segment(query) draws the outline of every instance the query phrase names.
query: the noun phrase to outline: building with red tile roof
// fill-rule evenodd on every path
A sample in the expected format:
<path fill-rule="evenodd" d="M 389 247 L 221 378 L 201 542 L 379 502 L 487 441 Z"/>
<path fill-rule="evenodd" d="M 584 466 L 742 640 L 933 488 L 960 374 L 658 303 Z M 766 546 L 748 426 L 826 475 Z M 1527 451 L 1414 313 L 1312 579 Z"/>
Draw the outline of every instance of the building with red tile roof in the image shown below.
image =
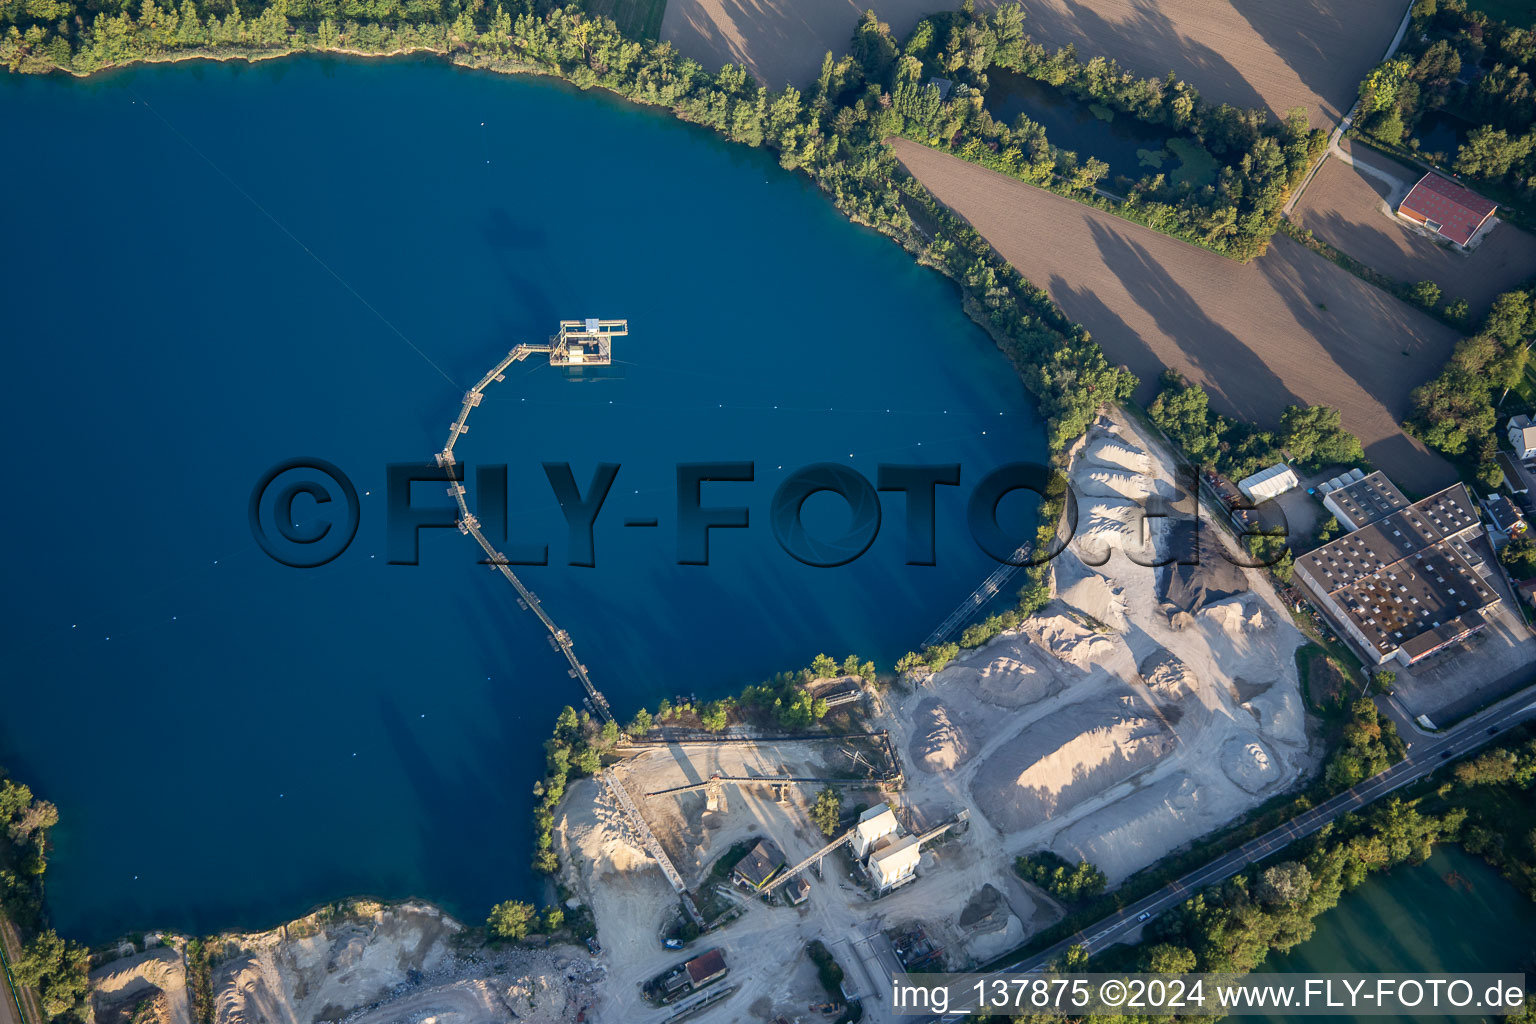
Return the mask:
<path fill-rule="evenodd" d="M 1417 183 L 1399 205 L 1397 213 L 1409 220 L 1427 227 L 1461 247 L 1468 247 L 1473 238 L 1497 209 L 1497 204 L 1461 185 L 1431 171 Z"/>

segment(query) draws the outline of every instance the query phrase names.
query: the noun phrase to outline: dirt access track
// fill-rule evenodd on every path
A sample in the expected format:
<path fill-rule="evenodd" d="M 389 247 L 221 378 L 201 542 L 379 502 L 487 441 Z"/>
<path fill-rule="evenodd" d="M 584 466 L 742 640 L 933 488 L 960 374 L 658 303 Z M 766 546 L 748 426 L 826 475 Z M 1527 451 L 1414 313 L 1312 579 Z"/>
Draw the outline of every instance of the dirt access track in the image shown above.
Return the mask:
<path fill-rule="evenodd" d="M 904 139 L 892 142 L 903 165 L 942 202 L 972 224 L 1026 279 L 1048 290 L 1070 318 L 1085 325 L 1113 362 L 1127 365 L 1143 379 L 1138 400 L 1150 401 L 1164 366 L 1206 386 L 1216 410 L 1274 428 L 1285 406 L 1321 403 L 1341 410 L 1343 424 L 1362 439 L 1368 458 L 1403 487 L 1423 495 L 1455 481 L 1451 466 L 1401 430 L 1412 388 L 1436 374 L 1457 340 L 1457 333 L 1280 235 L 1263 258 L 1246 265 Z"/>
<path fill-rule="evenodd" d="M 1137 74 L 1160 77 L 1171 71 L 1192 84 L 1208 99 L 1244 107 L 1265 107 L 1278 117 L 1294 106 L 1303 106 L 1314 124 L 1338 120 L 1353 99 L 1358 82 L 1380 58 L 1394 34 L 1405 7 L 1404 0 L 1089 0 L 1023 0 L 1028 34 L 1046 46 L 1076 45 L 1081 56 L 1109 55 Z M 740 63 L 771 88 L 802 87 L 816 78 L 825 52 L 846 53 L 855 24 L 866 8 L 873 8 L 898 36 L 906 35 L 924 15 L 959 6 L 948 0 L 668 0 L 661 37 L 714 71 L 727 62 Z M 996 6 L 995 0 L 977 0 L 980 11 Z"/>
<path fill-rule="evenodd" d="M 1447 243 L 1438 243 L 1396 217 L 1392 211 L 1423 173 L 1373 150 L 1345 141 L 1345 148 L 1373 168 L 1399 180 L 1396 185 L 1330 155 L 1308 186 L 1294 212 L 1296 222 L 1339 250 L 1386 275 L 1408 283 L 1431 279 L 1442 288 L 1444 303 L 1460 297 L 1468 302 L 1474 323 L 1481 320 L 1498 294 L 1518 286 L 1536 266 L 1536 237 L 1508 223 L 1499 223 L 1470 254 L 1456 251 Z"/>

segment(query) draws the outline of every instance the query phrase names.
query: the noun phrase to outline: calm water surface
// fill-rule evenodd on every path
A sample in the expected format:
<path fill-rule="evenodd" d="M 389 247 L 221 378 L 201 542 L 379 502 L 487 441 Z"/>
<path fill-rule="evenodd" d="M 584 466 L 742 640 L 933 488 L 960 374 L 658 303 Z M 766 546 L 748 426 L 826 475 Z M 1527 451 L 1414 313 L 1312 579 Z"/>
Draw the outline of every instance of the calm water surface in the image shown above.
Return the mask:
<path fill-rule="evenodd" d="M 1051 144 L 1077 153 L 1080 165 L 1095 156 L 1110 166 L 1109 184 L 1117 175 L 1136 180 L 1159 171 L 1177 183 L 1186 173 L 1195 185 L 1207 184 L 1213 178 L 1214 162 L 1195 138 L 1187 133 L 1176 135 L 1159 126 L 1148 124 L 1095 104 L 1084 103 L 1063 91 L 1019 73 L 997 68 L 988 72 L 987 108 L 994 118 L 1011 125 L 1021 113 L 1042 126 Z M 1180 154 L 1189 154 L 1200 163 L 1186 166 Z"/>
<path fill-rule="evenodd" d="M 1318 920 L 1313 937 L 1287 954 L 1272 956 L 1259 970 L 1293 972 L 1530 972 L 1536 969 L 1536 905 L 1516 892 L 1492 867 L 1455 846 L 1440 846 L 1425 864 L 1400 867 L 1385 875 L 1371 877 Z M 1477 1018 L 1424 1016 L 1397 1019 L 1468 1022 Z M 1387 1017 L 1339 1017 L 1331 1020 L 1382 1022 Z M 1316 1017 L 1276 1017 L 1270 1021 L 1324 1019 Z"/>
<path fill-rule="evenodd" d="M 622 715 L 668 694 L 719 695 L 825 652 L 891 660 L 918 642 L 992 567 L 963 531 L 964 496 L 989 467 L 1043 455 L 1043 433 L 1021 384 L 990 341 L 962 315 L 952 286 L 873 233 L 851 226 L 802 178 L 669 117 L 543 81 L 470 74 L 433 63 L 300 59 L 254 65 L 166 65 L 78 81 L 4 78 L 0 92 L 7 130 L 8 238 L 0 264 L 8 309 L 0 423 L 21 460 L 2 525 L 13 540 L 3 610 L 6 674 L 0 760 L 62 808 L 49 895 L 60 930 L 96 941 L 131 928 L 266 926 L 341 894 L 426 895 L 477 918 L 494 899 L 531 895 L 529 791 L 553 714 L 580 696 L 537 622 L 456 531 L 424 531 L 419 568 L 387 566 L 382 498 L 386 462 L 425 461 L 440 448 L 463 391 L 517 341 L 543 341 L 560 317 L 623 316 L 633 325 L 610 379 L 575 384 L 547 366 L 521 364 L 487 398 L 457 450 L 467 463 L 508 463 L 513 538 L 548 543 L 556 564 L 525 573 Z M 885 495 L 885 527 L 871 551 L 843 570 L 808 569 L 779 550 L 765 516 L 774 489 L 793 467 L 829 459 L 873 476 L 879 461 L 962 462 L 962 487 L 939 494 L 939 566 L 906 567 L 901 496 Z M 250 488 L 274 462 L 307 454 L 336 462 L 366 494 L 357 541 L 336 562 L 308 572 L 281 567 L 257 551 L 246 522 Z M 714 533 L 709 567 L 676 565 L 674 463 L 710 459 L 755 460 L 755 483 L 706 485 L 705 504 L 749 506 L 754 528 Z M 597 569 L 565 567 L 565 526 L 539 464 L 569 460 L 583 489 L 598 461 L 623 466 L 597 526 Z M 807 506 L 814 526 L 847 519 L 834 497 L 819 495 Z M 450 503 L 436 485 L 417 488 L 418 505 Z M 627 516 L 657 516 L 658 529 L 623 529 Z"/>

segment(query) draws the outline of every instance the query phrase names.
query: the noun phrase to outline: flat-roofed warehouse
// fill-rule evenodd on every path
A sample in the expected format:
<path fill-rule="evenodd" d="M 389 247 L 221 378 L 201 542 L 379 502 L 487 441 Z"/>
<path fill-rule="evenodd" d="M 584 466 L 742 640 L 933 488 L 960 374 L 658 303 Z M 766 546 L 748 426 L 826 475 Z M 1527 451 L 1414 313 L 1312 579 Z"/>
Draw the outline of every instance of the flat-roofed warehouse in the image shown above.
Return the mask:
<path fill-rule="evenodd" d="M 1386 478 L 1373 474 L 1350 485 L 1358 493 L 1330 506 L 1346 525 L 1358 515 L 1367 521 L 1344 536 L 1296 559 L 1294 575 L 1341 630 L 1378 664 L 1394 659 L 1407 666 L 1485 626 L 1480 610 L 1499 603 L 1499 595 L 1477 570 L 1482 561 L 1467 544 L 1482 533 L 1480 518 L 1465 485 L 1457 484 L 1411 505 Z M 1366 496 L 1359 493 L 1360 484 L 1368 484 Z"/>

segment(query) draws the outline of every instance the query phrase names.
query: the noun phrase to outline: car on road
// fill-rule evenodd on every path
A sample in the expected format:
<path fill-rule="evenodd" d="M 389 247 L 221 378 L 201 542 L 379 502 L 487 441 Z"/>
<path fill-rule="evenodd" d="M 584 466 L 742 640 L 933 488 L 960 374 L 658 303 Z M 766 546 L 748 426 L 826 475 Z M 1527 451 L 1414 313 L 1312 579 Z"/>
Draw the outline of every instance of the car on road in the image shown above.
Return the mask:
<path fill-rule="evenodd" d="M 1150 912 L 1142 912 L 1136 919 L 1138 923 L 1147 921 L 1150 918 L 1151 914 Z"/>
<path fill-rule="evenodd" d="M 1441 760 L 1448 760 L 1451 756 L 1451 751 L 1449 750 L 1441 752 L 1440 757 Z"/>
<path fill-rule="evenodd" d="M 1488 735 L 1495 735 L 1498 731 L 1498 726 L 1491 726 L 1486 730 Z"/>

